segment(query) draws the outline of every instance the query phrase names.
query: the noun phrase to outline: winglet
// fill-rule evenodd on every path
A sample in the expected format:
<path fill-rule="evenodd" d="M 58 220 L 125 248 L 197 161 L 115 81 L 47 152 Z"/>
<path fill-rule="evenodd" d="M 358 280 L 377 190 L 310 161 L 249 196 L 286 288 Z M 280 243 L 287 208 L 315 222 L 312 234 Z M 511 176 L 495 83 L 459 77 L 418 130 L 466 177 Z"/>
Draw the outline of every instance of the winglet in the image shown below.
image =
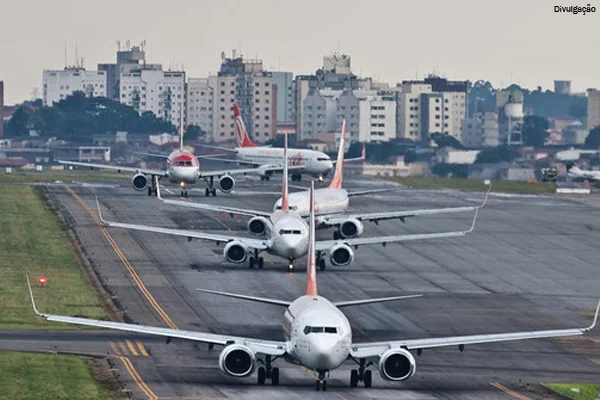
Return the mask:
<path fill-rule="evenodd" d="M 315 209 L 314 200 L 314 181 L 311 181 L 310 192 L 310 205 L 309 228 L 309 245 L 308 254 L 307 277 L 306 295 L 311 296 L 317 296 L 316 268 L 315 229 Z"/>
<path fill-rule="evenodd" d="M 474 230 L 476 223 L 478 215 L 480 208 L 476 208 L 475 210 L 474 217 L 472 223 L 472 224 L 469 230 L 465 231 L 466 234 L 472 233 Z"/>
<path fill-rule="evenodd" d="M 485 205 L 487 201 L 492 188 L 492 184 L 491 181 L 485 179 L 484 184 L 488 185 L 488 189 L 486 193 L 483 201 L 479 208 L 483 208 Z"/>
<path fill-rule="evenodd" d="M 30 276 L 26 275 L 29 292 L 32 304 L 33 309 L 36 314 L 36 315 L 44 317 L 46 317 L 46 315 L 39 312 L 37 309 L 36 305 L 32 291 L 32 289 L 29 277 Z"/>
<path fill-rule="evenodd" d="M 103 224 L 108 225 L 108 224 L 103 218 L 101 212 L 99 201 L 97 196 L 95 196 L 96 204 L 97 206 L 98 216 L 100 220 Z"/>
<path fill-rule="evenodd" d="M 593 330 L 595 327 L 599 316 L 600 308 L 600 298 L 596 308 L 594 317 L 592 323 L 589 327 L 583 329 L 584 332 Z"/>
<path fill-rule="evenodd" d="M 343 174 L 344 154 L 345 149 L 346 129 L 346 120 L 344 119 L 342 124 L 342 128 L 337 158 L 336 165 L 335 173 L 329 186 L 330 189 L 342 189 Z"/>

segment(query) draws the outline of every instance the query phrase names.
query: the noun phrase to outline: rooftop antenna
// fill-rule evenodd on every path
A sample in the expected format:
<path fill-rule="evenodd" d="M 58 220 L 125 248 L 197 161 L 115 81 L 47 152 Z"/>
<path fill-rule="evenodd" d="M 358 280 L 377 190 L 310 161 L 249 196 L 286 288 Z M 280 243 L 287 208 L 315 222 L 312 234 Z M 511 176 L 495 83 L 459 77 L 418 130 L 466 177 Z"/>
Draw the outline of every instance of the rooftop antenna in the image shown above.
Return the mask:
<path fill-rule="evenodd" d="M 78 67 L 79 60 L 78 51 L 78 46 L 76 42 L 75 50 L 75 54 L 74 58 L 75 62 L 75 67 Z"/>

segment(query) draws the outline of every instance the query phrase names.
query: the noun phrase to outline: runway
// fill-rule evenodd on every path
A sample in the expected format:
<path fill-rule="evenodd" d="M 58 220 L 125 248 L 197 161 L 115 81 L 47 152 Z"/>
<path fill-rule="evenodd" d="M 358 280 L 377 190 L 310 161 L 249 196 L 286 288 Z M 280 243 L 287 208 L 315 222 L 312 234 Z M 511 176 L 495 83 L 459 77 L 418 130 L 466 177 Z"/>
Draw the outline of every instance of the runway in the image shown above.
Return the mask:
<path fill-rule="evenodd" d="M 588 326 L 600 292 L 598 257 L 600 209 L 554 196 L 528 196 L 493 194 L 480 214 L 475 232 L 467 237 L 357 248 L 352 266 L 332 267 L 318 274 L 319 293 L 333 301 L 407 294 L 423 294 L 424 298 L 344 309 L 353 326 L 354 341 L 367 341 Z M 50 198 L 66 217 L 102 282 L 129 322 L 281 340 L 282 308 L 201 294 L 196 287 L 291 300 L 303 293 L 305 278 L 305 258 L 298 260 L 296 273 L 286 273 L 286 261 L 266 255 L 264 270 L 253 270 L 224 261 L 222 245 L 163 235 L 98 227 L 94 195 L 98 195 L 105 220 L 169 227 L 195 229 L 246 236 L 245 219 L 168 206 L 120 182 L 91 185 L 49 185 Z M 349 388 L 350 361 L 328 378 L 329 393 L 315 392 L 313 373 L 279 360 L 281 386 L 256 386 L 256 375 L 241 380 L 224 376 L 217 367 L 219 348 L 208 351 L 207 346 L 174 339 L 169 345 L 158 339 L 113 332 L 53 332 L 0 333 L 0 349 L 26 349 L 114 356 L 120 379 L 136 398 L 272 399 L 427 399 L 540 398 L 540 394 L 528 388 L 526 383 L 595 381 L 600 375 L 600 366 L 579 352 L 598 345 L 598 330 L 590 337 L 564 341 L 537 340 L 467 347 L 462 354 L 458 349 L 427 350 L 417 358 L 417 373 L 412 379 L 397 383 L 384 381 L 373 367 L 373 389 Z M 396 191 L 351 199 L 351 210 L 373 211 L 476 205 L 483 199 L 483 193 L 466 193 L 450 190 L 416 190 L 401 188 Z M 189 200 L 269 211 L 278 196 L 280 183 L 239 178 L 235 193 L 205 199 L 202 185 L 191 191 Z M 407 220 L 365 224 L 365 236 L 451 231 L 470 228 L 472 213 L 412 218 Z M 344 182 L 348 189 L 384 187 L 385 183 L 357 176 Z M 128 359 L 141 380 L 133 379 L 122 358 Z M 317 238 L 331 238 L 332 230 L 318 231 Z"/>

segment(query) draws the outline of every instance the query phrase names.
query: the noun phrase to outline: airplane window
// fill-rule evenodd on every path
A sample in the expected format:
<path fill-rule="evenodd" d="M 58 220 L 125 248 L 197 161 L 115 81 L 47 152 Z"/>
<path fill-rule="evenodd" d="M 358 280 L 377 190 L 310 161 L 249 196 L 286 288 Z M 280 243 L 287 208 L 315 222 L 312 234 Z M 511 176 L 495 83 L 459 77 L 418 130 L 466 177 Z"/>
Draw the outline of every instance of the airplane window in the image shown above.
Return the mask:
<path fill-rule="evenodd" d="M 324 328 L 322 327 L 311 327 L 310 330 L 311 333 L 323 333 Z"/>
<path fill-rule="evenodd" d="M 337 333 L 337 328 L 335 327 L 325 327 L 324 329 L 325 333 L 335 333 L 333 334 Z"/>
<path fill-rule="evenodd" d="M 304 330 L 303 331 L 303 332 L 306 336 L 309 332 L 310 334 L 310 328 L 309 326 L 305 326 Z"/>
<path fill-rule="evenodd" d="M 333 333 L 333 334 L 337 333 L 337 328 L 335 327 L 321 327 L 309 326 L 305 326 L 303 332 L 306 336 L 310 333 Z"/>
<path fill-rule="evenodd" d="M 192 165 L 192 161 L 186 161 L 186 163 L 184 163 L 188 166 L 191 166 Z"/>
<path fill-rule="evenodd" d="M 297 234 L 297 235 L 301 234 L 301 231 L 299 230 L 293 230 L 292 232 L 293 234 Z"/>
<path fill-rule="evenodd" d="M 317 161 L 330 161 L 330 158 L 329 157 L 325 158 L 321 157 L 319 157 L 318 156 Z"/>

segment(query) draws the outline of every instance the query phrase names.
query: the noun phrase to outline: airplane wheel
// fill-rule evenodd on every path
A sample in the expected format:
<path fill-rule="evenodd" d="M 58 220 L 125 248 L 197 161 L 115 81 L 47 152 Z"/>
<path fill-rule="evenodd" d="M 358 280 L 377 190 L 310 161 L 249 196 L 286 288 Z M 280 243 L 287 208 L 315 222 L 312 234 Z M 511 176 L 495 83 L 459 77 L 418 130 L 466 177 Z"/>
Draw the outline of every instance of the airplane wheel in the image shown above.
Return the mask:
<path fill-rule="evenodd" d="M 263 269 L 264 265 L 264 259 L 263 257 L 259 257 L 257 261 L 257 265 L 259 269 Z"/>
<path fill-rule="evenodd" d="M 358 372 L 356 369 L 352 369 L 351 371 L 350 380 L 350 386 L 353 387 L 357 387 L 358 383 Z"/>
<path fill-rule="evenodd" d="M 327 391 L 327 381 L 325 380 L 323 380 L 321 384 L 321 387 L 322 391 Z"/>
<path fill-rule="evenodd" d="M 272 369 L 271 374 L 271 382 L 273 386 L 278 386 L 279 384 L 279 368 L 276 368 L 276 367 Z"/>
<path fill-rule="evenodd" d="M 265 177 L 263 176 L 261 176 L 260 179 L 261 181 L 265 181 Z"/>
<path fill-rule="evenodd" d="M 184 197 L 184 192 L 183 189 L 180 193 L 180 197 Z"/>
<path fill-rule="evenodd" d="M 205 196 L 208 197 L 210 193 L 210 191 L 207 187 L 205 190 Z"/>
<path fill-rule="evenodd" d="M 213 197 L 217 196 L 216 195 L 216 189 L 212 189 L 212 191 L 211 192 Z"/>
<path fill-rule="evenodd" d="M 249 260 L 249 268 L 252 269 L 254 268 L 256 261 L 254 257 L 250 257 Z"/>
<path fill-rule="evenodd" d="M 318 259 L 318 263 L 317 261 L 320 270 L 323 271 L 327 268 L 326 267 L 325 259 L 320 259 L 319 261 Z"/>
<path fill-rule="evenodd" d="M 372 371 L 370 370 L 366 370 L 364 373 L 364 384 L 365 388 L 371 388 L 372 382 Z"/>
<path fill-rule="evenodd" d="M 266 376 L 266 372 L 264 367 L 259 367 L 257 375 L 258 383 L 258 385 L 263 385 L 265 384 Z"/>
<path fill-rule="evenodd" d="M 148 196 L 152 196 L 153 192 L 153 191 L 151 187 L 148 187 L 147 192 Z"/>
<path fill-rule="evenodd" d="M 188 197 L 188 193 L 186 189 L 184 192 L 184 197 L 188 198 L 186 197 Z"/>
<path fill-rule="evenodd" d="M 270 179 L 270 176 L 266 176 L 265 179 L 267 181 L 271 180 Z"/>

